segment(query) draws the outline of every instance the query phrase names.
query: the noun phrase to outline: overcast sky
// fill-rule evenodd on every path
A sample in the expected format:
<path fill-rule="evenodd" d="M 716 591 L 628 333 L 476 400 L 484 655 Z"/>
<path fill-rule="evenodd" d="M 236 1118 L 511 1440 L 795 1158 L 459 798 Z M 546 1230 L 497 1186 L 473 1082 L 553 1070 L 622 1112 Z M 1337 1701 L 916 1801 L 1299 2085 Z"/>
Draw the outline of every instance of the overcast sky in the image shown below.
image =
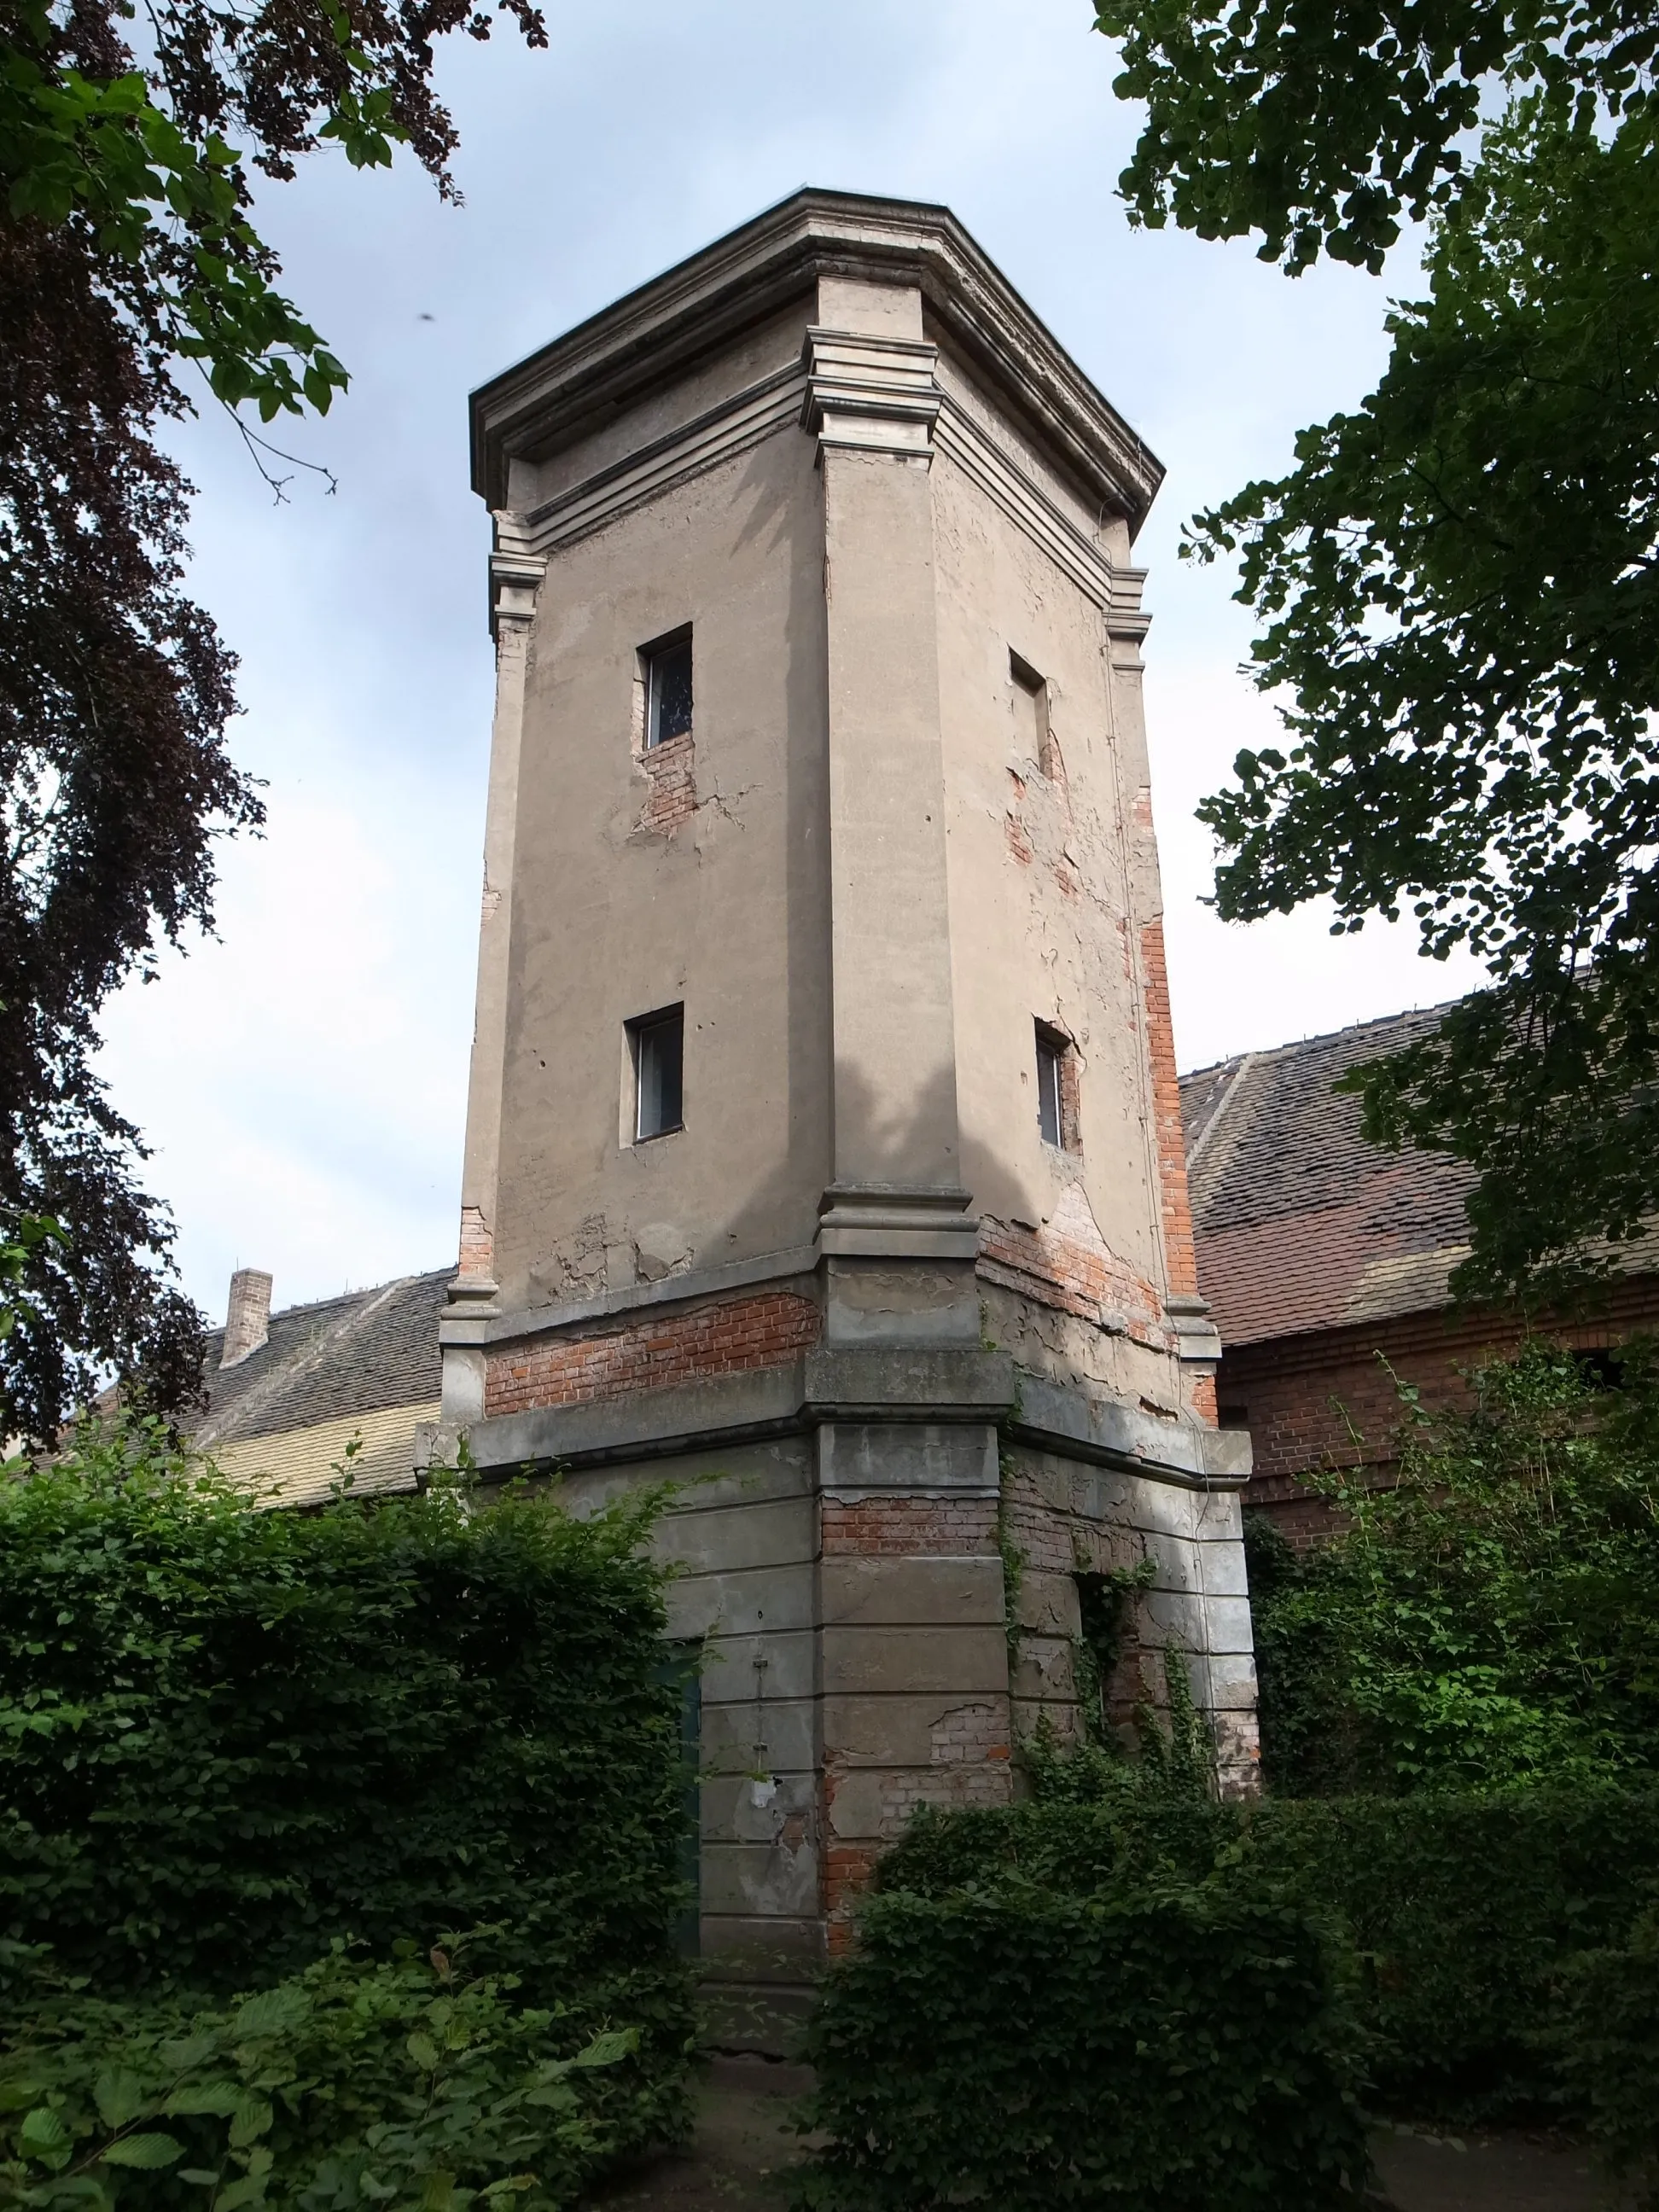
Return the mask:
<path fill-rule="evenodd" d="M 834 10 L 738 0 L 623 7 L 548 8 L 550 50 L 532 56 L 508 30 L 484 46 L 452 40 L 439 78 L 460 126 L 462 209 L 444 206 L 413 162 L 365 177 L 325 156 L 264 200 L 261 225 L 284 257 L 287 288 L 353 373 L 352 391 L 325 423 L 296 429 L 294 448 L 335 473 L 335 495 L 300 477 L 276 507 L 226 424 L 206 416 L 179 441 L 198 486 L 193 586 L 243 660 L 236 756 L 267 783 L 268 834 L 225 850 L 218 942 L 198 944 L 111 1009 L 105 1063 L 118 1100 L 154 1143 L 149 1182 L 174 1207 L 185 1284 L 217 1322 L 234 1265 L 270 1267 L 283 1305 L 453 1261 L 472 995 L 493 662 L 483 617 L 488 518 L 468 489 L 465 398 L 470 387 L 804 183 L 946 202 L 1169 469 L 1137 556 L 1150 569 L 1147 696 L 1178 1052 L 1183 1067 L 1450 995 L 1469 975 L 1419 960 L 1413 936 L 1379 928 L 1334 940 L 1318 915 L 1229 930 L 1204 908 L 1212 854 L 1191 813 L 1243 743 L 1267 739 L 1273 717 L 1237 673 L 1250 635 L 1226 577 L 1176 559 L 1182 519 L 1287 460 L 1295 429 L 1360 398 L 1383 361 L 1384 285 L 1332 269 L 1291 283 L 1237 245 L 1131 231 L 1113 191 L 1136 121 L 1110 94 L 1114 52 L 1090 27 L 1089 0 L 842 0 Z"/>

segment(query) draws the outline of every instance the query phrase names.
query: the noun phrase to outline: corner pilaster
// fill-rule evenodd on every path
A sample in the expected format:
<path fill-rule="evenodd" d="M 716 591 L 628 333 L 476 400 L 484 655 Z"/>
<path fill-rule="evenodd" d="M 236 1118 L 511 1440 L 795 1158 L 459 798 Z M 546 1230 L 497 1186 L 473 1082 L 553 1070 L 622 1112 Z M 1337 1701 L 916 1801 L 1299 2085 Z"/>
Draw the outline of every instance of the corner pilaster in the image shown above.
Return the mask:
<path fill-rule="evenodd" d="M 466 1321 L 493 1310 L 498 1286 L 495 1271 L 495 1240 L 507 1024 L 508 968 L 513 918 L 514 868 L 523 725 L 532 628 L 546 560 L 524 550 L 515 518 L 503 511 L 495 514 L 495 546 L 489 561 L 489 623 L 496 650 L 496 690 L 487 805 L 477 983 L 464 1168 L 458 1273 L 448 1289 L 448 1320 Z M 485 1408 L 483 1352 L 471 1344 L 443 1343 L 442 1412 L 446 1422 L 465 1423 L 482 1418 Z"/>

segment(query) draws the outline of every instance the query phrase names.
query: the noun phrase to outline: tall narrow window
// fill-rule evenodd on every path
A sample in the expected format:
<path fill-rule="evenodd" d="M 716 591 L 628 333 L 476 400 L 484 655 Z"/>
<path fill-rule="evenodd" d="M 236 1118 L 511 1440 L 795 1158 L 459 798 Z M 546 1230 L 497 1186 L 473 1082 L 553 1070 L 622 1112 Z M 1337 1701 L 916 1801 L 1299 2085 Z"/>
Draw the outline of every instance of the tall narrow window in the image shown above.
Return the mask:
<path fill-rule="evenodd" d="M 1042 1141 L 1057 1147 L 1060 1145 L 1060 1053 L 1057 1047 L 1039 1030 L 1036 1040 L 1036 1060 L 1039 1127 Z"/>
<path fill-rule="evenodd" d="M 645 650 L 647 693 L 646 743 L 647 750 L 691 732 L 693 712 L 693 665 L 691 630 L 688 628 Z"/>
<path fill-rule="evenodd" d="M 635 1136 L 640 1142 L 669 1133 L 683 1127 L 684 1009 L 678 1006 L 634 1021 L 628 1025 L 635 1085 Z"/>
<path fill-rule="evenodd" d="M 1039 1021 L 1035 1025 L 1038 1121 L 1042 1142 L 1069 1152 L 1079 1150 L 1079 1127 L 1077 1062 L 1071 1042 L 1064 1034 Z"/>
<path fill-rule="evenodd" d="M 1053 751 L 1049 726 L 1048 685 L 1043 677 L 1018 654 L 1010 651 L 1010 677 L 1018 732 L 1027 757 L 1036 762 L 1043 775 L 1053 775 Z"/>

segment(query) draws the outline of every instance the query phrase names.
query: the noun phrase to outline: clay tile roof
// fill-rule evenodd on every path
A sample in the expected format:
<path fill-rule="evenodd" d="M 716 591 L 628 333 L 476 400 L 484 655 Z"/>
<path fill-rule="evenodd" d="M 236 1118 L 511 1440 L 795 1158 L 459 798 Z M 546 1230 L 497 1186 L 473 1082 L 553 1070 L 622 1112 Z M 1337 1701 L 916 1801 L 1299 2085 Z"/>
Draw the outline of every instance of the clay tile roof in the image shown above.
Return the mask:
<path fill-rule="evenodd" d="M 205 1370 L 210 1403 L 195 1425 L 194 1439 L 205 1451 L 388 1409 L 435 1403 L 441 1395 L 438 1323 L 452 1267 L 271 1314 L 267 1342 L 228 1370 L 218 1368 L 222 1331 L 210 1334 Z"/>
<path fill-rule="evenodd" d="M 1224 1062 L 1182 1077 L 1181 1085 L 1200 1289 L 1212 1304 L 1224 1345 L 1239 1345 L 1430 1310 L 1447 1303 L 1449 1274 L 1468 1249 L 1464 1199 L 1473 1177 L 1464 1167 L 1421 1152 L 1383 1152 L 1364 1140 L 1358 1099 L 1333 1095 L 1332 1085 L 1350 1067 L 1401 1048 L 1437 1028 L 1443 1008 L 1413 1012 Z"/>

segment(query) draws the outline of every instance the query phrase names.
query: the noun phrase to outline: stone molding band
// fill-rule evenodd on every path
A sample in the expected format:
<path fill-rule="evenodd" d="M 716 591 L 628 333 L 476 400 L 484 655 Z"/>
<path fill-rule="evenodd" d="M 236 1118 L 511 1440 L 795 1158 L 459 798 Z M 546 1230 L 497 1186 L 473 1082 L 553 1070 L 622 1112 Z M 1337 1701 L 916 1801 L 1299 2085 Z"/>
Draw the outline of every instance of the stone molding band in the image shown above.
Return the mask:
<path fill-rule="evenodd" d="M 1138 645 L 1152 620 L 1139 608 L 1145 571 L 1118 568 L 1060 509 L 1029 473 L 933 376 L 938 349 L 931 343 L 854 336 L 812 328 L 803 356 L 520 516 L 498 516 L 498 530 L 513 545 L 492 558 L 492 618 L 528 619 L 547 556 L 592 535 L 676 487 L 794 426 L 817 436 L 819 445 L 924 461 L 936 453 L 953 463 L 1100 608 L 1114 641 Z"/>
<path fill-rule="evenodd" d="M 1194 1491 L 1234 1491 L 1243 1486 L 1249 1474 L 1249 1439 L 1244 1432 L 1173 1425 L 1019 1369 L 1008 1354 L 921 1350 L 898 1354 L 822 1348 L 784 1364 L 608 1400 L 552 1407 L 469 1423 L 465 1432 L 475 1464 L 487 1477 L 556 1464 L 571 1470 L 712 1450 L 806 1432 L 830 1425 L 994 1428 L 1011 1440 L 1067 1459 Z M 455 1445 L 455 1430 L 427 1425 L 417 1437 L 417 1467 L 443 1464 Z M 905 1486 L 907 1494 L 954 1493 L 958 1485 L 928 1480 L 924 1474 Z"/>

